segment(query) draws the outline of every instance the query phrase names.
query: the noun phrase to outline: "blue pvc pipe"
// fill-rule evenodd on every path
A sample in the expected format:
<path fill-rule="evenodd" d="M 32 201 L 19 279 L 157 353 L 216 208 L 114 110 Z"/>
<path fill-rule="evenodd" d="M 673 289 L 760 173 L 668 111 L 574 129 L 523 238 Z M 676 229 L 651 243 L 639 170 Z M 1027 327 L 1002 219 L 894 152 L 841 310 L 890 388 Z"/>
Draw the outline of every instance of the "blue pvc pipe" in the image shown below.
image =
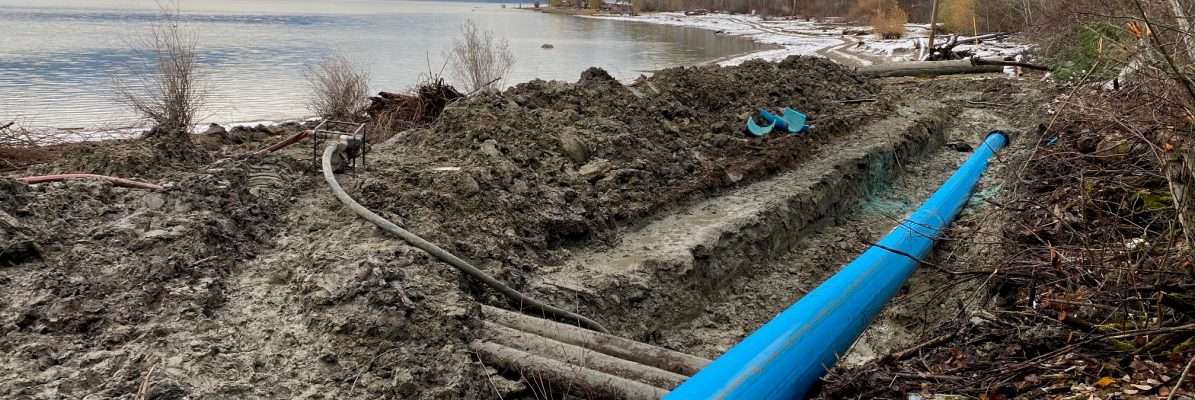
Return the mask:
<path fill-rule="evenodd" d="M 1004 146 L 1009 138 L 1002 132 L 993 131 L 963 165 L 918 209 L 881 240 L 816 288 L 668 394 L 664 399 L 801 399 L 818 380 L 848 349 L 884 306 L 896 293 L 919 263 L 931 250 L 935 239 L 963 208 L 993 154 Z"/>
<path fill-rule="evenodd" d="M 765 120 L 775 125 L 776 128 L 787 131 L 789 128 L 788 122 L 782 117 L 774 114 L 766 109 L 762 108 L 759 111 L 761 117 Z"/>
<path fill-rule="evenodd" d="M 746 125 L 747 132 L 751 135 L 755 137 L 763 137 L 770 133 L 775 127 L 774 123 L 769 122 L 769 124 L 764 126 L 758 125 L 753 117 L 748 117 Z"/>

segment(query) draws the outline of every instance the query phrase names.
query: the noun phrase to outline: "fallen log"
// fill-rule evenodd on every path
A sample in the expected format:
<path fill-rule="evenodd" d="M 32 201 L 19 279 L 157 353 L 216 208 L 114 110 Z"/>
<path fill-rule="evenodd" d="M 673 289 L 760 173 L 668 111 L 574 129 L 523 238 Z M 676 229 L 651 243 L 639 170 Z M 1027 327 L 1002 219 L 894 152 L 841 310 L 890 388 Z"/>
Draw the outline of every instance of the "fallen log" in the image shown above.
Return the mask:
<path fill-rule="evenodd" d="M 1011 33 L 1000 32 L 1000 33 L 987 34 L 963 39 L 958 39 L 957 37 L 944 45 L 940 46 L 940 48 L 948 50 L 961 45 L 973 44 L 988 40 L 999 40 L 1011 36 Z"/>
<path fill-rule="evenodd" d="M 921 61 L 875 65 L 860 67 L 857 72 L 872 78 L 918 76 L 934 76 L 958 74 L 1001 73 L 1004 67 L 997 65 L 976 65 L 970 60 L 952 60 L 950 61 Z"/>
<path fill-rule="evenodd" d="M 490 342 L 474 341 L 469 346 L 484 362 L 494 364 L 503 369 L 517 373 L 533 383 L 537 381 L 558 382 L 571 382 L 574 386 L 568 388 L 570 392 L 583 394 L 590 398 L 632 400 L 650 400 L 659 399 L 668 394 L 666 390 L 564 362 L 532 354 L 516 349 Z M 539 393 L 543 395 L 555 395 L 559 393 Z"/>
<path fill-rule="evenodd" d="M 567 344 L 538 335 L 520 331 L 484 320 L 483 325 L 491 341 L 504 346 L 591 369 L 660 388 L 670 389 L 676 386 L 689 377 L 614 357 L 581 347 Z"/>
<path fill-rule="evenodd" d="M 1049 72 L 1054 69 L 1048 66 L 1047 66 L 1021 62 L 989 59 L 973 58 L 970 61 L 975 65 L 986 65 L 1009 66 L 1019 67 L 1029 69 Z"/>
<path fill-rule="evenodd" d="M 522 331 L 532 333 L 566 343 L 594 350 L 604 354 L 683 375 L 690 376 L 709 364 L 708 360 L 646 344 L 620 337 L 606 334 L 497 308 L 483 305 L 482 310 L 485 319 L 492 322 Z"/>
<path fill-rule="evenodd" d="M 975 44 L 988 40 L 998 40 L 1012 35 L 1009 33 L 993 33 L 962 39 L 956 35 L 952 35 L 950 39 L 944 43 L 935 45 L 927 50 L 925 55 L 920 61 L 935 61 L 966 58 L 971 55 L 971 51 L 965 51 L 955 52 L 955 48 L 962 45 Z"/>

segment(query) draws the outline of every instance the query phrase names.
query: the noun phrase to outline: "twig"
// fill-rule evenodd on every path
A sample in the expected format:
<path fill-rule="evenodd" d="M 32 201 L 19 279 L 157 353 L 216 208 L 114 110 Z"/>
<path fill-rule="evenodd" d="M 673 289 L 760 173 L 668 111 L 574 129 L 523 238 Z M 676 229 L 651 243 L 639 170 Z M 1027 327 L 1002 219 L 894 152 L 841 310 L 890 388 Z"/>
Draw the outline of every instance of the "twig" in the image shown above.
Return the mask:
<path fill-rule="evenodd" d="M 1190 79 L 1186 78 L 1176 64 L 1173 58 L 1163 47 L 1157 35 L 1152 33 L 1147 35 L 1156 49 L 1163 57 L 1175 75 L 1175 79 L 1181 82 L 1190 96 L 1192 101 L 1195 101 L 1195 88 Z M 1140 0 L 1134 0 L 1134 3 L 1143 19 L 1149 32 L 1154 32 L 1153 24 L 1149 18 L 1147 13 Z"/>
<path fill-rule="evenodd" d="M 962 381 L 967 379 L 963 377 L 942 375 L 922 373 L 895 373 L 894 376 L 897 377 L 916 379 L 948 380 L 951 381 Z"/>
<path fill-rule="evenodd" d="M 887 358 L 891 360 L 901 360 L 927 347 L 935 346 L 949 340 L 961 332 L 962 331 L 957 331 L 939 336 L 922 343 L 901 351 L 895 353 L 891 353 Z"/>
<path fill-rule="evenodd" d="M 504 399 L 496 384 L 495 384 L 491 375 L 487 374 L 487 380 L 491 387 L 494 391 L 499 400 L 504 400 Z M 470 351 L 480 364 L 481 364 L 483 368 L 488 368 L 483 358 L 475 351 Z"/>
<path fill-rule="evenodd" d="M 1193 362 L 1195 362 L 1195 357 L 1192 357 L 1187 363 L 1179 377 L 1173 389 L 1169 394 L 1165 400 L 1172 400 L 1175 395 L 1181 388 L 1181 386 L 1191 367 Z"/>
<path fill-rule="evenodd" d="M 151 378 L 157 367 L 161 363 L 160 359 L 159 361 L 152 365 L 151 367 L 145 375 L 139 388 L 137 398 L 139 400 L 145 400 Z"/>
<path fill-rule="evenodd" d="M 882 245 L 877 242 L 862 241 L 862 243 L 871 246 L 908 258 L 920 264 L 935 267 L 939 267 L 938 265 L 924 260 L 912 254 Z M 953 274 L 959 274 L 959 272 L 949 271 L 944 271 Z"/>

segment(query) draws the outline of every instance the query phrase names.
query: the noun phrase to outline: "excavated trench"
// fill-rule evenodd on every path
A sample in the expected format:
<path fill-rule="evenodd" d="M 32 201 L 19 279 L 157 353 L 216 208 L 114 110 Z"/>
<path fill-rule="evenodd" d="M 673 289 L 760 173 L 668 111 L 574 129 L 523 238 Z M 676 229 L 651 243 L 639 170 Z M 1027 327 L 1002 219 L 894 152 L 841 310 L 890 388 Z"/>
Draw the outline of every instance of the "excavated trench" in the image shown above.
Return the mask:
<path fill-rule="evenodd" d="M 948 120 L 958 109 L 932 100 L 900 106 L 891 117 L 861 128 L 858 132 L 820 145 L 808 161 L 788 173 L 702 201 L 661 217 L 625 234 L 619 244 L 610 249 L 582 250 L 563 265 L 532 280 L 531 287 L 562 304 L 576 304 L 585 314 L 599 315 L 618 332 L 637 338 L 650 337 L 653 333 L 698 316 L 704 305 L 717 301 L 726 282 L 740 276 L 752 276 L 766 261 L 789 251 L 805 237 L 885 187 L 900 169 L 900 165 L 934 152 L 943 144 Z"/>
<path fill-rule="evenodd" d="M 654 334 L 657 343 L 703 357 L 716 358 L 743 337 L 807 293 L 882 237 L 906 215 L 918 207 L 970 154 L 962 147 L 944 146 L 925 152 L 922 156 L 903 159 L 891 179 L 845 207 L 844 212 L 824 218 L 820 223 L 802 232 L 791 250 L 758 264 L 751 272 L 721 284 L 715 301 L 703 305 L 696 317 L 664 328 Z M 953 312 L 954 301 L 962 291 L 951 292 L 941 272 L 926 268 L 915 273 L 900 296 L 896 298 L 844 358 L 840 365 L 857 365 L 909 345 L 933 322 Z M 959 121 L 965 120 L 972 123 L 950 125 L 943 134 L 946 143 L 976 143 L 985 131 L 978 126 L 1008 126 L 1006 121 L 982 110 L 966 109 L 957 114 Z M 976 196 L 983 198 L 999 187 L 1000 175 L 988 174 L 981 183 Z M 961 226 L 986 211 L 986 204 L 974 201 L 960 218 Z M 967 244 L 942 243 L 939 252 L 952 252 Z"/>
<path fill-rule="evenodd" d="M 614 247 L 578 250 L 567 263 L 537 276 L 529 283 L 538 295 L 596 317 L 623 336 L 713 360 L 867 248 L 930 195 L 966 158 L 970 149 L 992 128 L 1015 132 L 1026 127 L 1021 121 L 1011 121 L 995 110 L 962 106 L 985 95 L 981 90 L 934 99 L 916 96 L 902 103 L 889 117 L 862 127 L 853 133 L 819 145 L 806 161 L 789 172 L 668 213 L 625 233 Z M 845 357 L 843 365 L 856 365 L 911 344 L 919 332 L 952 311 L 953 301 L 965 294 L 960 288 L 953 291 L 940 272 L 920 270 Z M 996 161 L 977 189 L 979 198 L 999 190 L 1004 161 Z M 960 225 L 975 225 L 974 219 L 986 205 L 972 202 L 960 217 Z M 939 251 L 978 257 L 983 253 L 963 248 L 967 244 L 940 244 Z"/>
<path fill-rule="evenodd" d="M 758 63 L 735 69 L 674 71 L 638 119 L 578 118 L 575 110 L 556 110 L 558 103 L 623 110 L 595 100 L 594 92 L 632 106 L 643 101 L 602 80 L 570 85 L 540 82 L 459 110 L 457 124 L 426 132 L 372 158 L 368 174 L 339 178 L 367 206 L 475 262 L 537 298 L 597 319 L 624 337 L 707 358 L 716 357 L 867 246 L 945 179 L 966 154 L 943 145 L 956 141 L 976 144 L 986 131 L 1008 123 L 996 111 L 968 106 L 967 100 L 998 101 L 984 96 L 1009 92 L 1008 85 L 958 79 L 940 85 L 919 81 L 884 89 L 843 75 L 836 86 L 803 89 L 818 95 L 775 99 L 753 90 L 743 104 L 694 106 L 690 116 L 656 127 L 658 111 L 684 109 L 693 92 L 721 101 L 755 82 L 784 80 L 817 86 L 837 70 L 807 59 L 782 68 Z M 19 195 L 2 204 L 47 246 L 48 260 L 0 269 L 5 307 L 0 309 L 2 398 L 119 398 L 148 386 L 146 398 L 192 397 L 325 398 L 385 397 L 430 398 L 516 398 L 534 383 L 504 380 L 467 346 L 487 334 L 478 304 L 505 305 L 425 253 L 383 233 L 341 207 L 309 171 L 310 149 L 296 147 L 261 160 L 228 159 L 201 170 L 153 172 L 173 188 L 162 193 L 134 191 L 94 182 L 71 182 L 11 191 Z M 715 121 L 738 120 L 739 107 L 783 102 L 817 104 L 824 135 L 769 138 L 765 144 L 704 133 L 706 108 L 720 111 Z M 955 295 L 930 292 L 926 303 L 899 297 L 854 350 L 859 358 L 888 351 L 928 319 L 925 305 Z M 588 164 L 610 164 L 590 181 L 559 149 L 559 139 L 538 133 L 551 128 L 595 125 L 603 128 L 573 132 L 595 149 Z M 144 166 L 140 153 L 121 146 L 92 158 L 131 171 Z M 739 175 L 748 185 L 699 183 L 710 159 L 734 166 L 716 177 Z M 558 249 L 538 244 L 543 233 L 591 233 L 595 238 Z M 942 277 L 922 270 L 910 285 L 912 293 Z M 887 95 L 873 107 L 838 101 Z M 984 255 L 951 243 L 957 253 Z M 632 229 L 619 225 L 650 216 Z M 964 211 L 963 225 L 990 226 L 970 220 Z M 533 95 L 553 92 L 568 101 Z M 850 121 L 868 121 L 845 130 Z"/>

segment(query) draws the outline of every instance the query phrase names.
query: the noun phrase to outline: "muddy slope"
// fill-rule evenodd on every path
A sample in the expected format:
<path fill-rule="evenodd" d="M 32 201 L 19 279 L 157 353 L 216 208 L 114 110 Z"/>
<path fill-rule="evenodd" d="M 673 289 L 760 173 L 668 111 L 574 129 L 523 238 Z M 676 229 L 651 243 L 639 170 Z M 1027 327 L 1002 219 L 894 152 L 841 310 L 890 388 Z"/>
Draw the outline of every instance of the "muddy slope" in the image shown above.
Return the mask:
<path fill-rule="evenodd" d="M 739 67 L 721 68 L 715 66 L 667 69 L 627 87 L 619 84 L 599 69 L 587 70 L 577 84 L 537 81 L 521 84 L 503 93 L 484 94 L 448 108 L 434 128 L 411 133 L 376 158 L 377 172 L 361 188 L 363 202 L 372 209 L 384 211 L 406 222 L 408 227 L 518 284 L 543 263 L 559 261 L 560 250 L 614 239 L 619 227 L 631 226 L 644 217 L 726 188 L 761 179 L 796 165 L 806 157 L 814 144 L 845 133 L 889 109 L 885 102 L 844 105 L 837 100 L 874 97 L 879 89 L 825 59 L 793 57 L 781 63 L 749 62 Z M 764 140 L 743 138 L 742 126 L 747 116 L 766 106 L 776 111 L 786 105 L 807 111 L 816 127 L 813 135 L 774 135 Z"/>
<path fill-rule="evenodd" d="M 195 329 L 164 321 L 199 321 L 207 319 L 224 303 L 227 276 L 235 271 L 237 263 L 258 251 L 274 231 L 274 222 L 287 206 L 287 200 L 298 187 L 282 184 L 301 176 L 292 159 L 274 158 L 267 160 L 222 162 L 173 182 L 166 191 L 153 193 L 117 188 L 105 182 L 70 182 L 30 187 L 8 179 L 0 181 L 8 198 L 0 206 L 1 216 L 40 247 L 41 260 L 0 268 L 0 300 L 5 306 L 0 312 L 1 377 L 0 394 L 7 398 L 57 398 L 105 391 L 93 386 L 109 380 L 107 396 L 133 390 L 140 371 L 151 362 L 147 357 L 122 354 L 117 350 L 129 343 L 180 329 Z"/>

